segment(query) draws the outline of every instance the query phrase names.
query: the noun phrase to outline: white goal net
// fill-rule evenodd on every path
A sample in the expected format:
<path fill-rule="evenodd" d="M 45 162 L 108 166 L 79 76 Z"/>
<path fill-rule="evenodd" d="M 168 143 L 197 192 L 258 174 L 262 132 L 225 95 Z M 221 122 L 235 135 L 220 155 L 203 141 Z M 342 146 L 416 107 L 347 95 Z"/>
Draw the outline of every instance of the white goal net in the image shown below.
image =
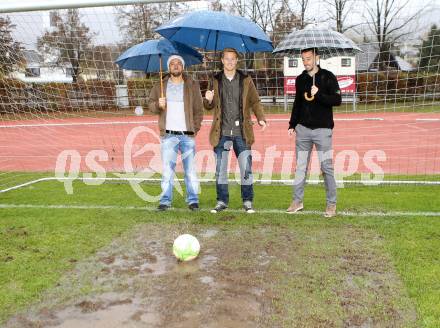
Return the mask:
<path fill-rule="evenodd" d="M 160 172 L 160 157 L 157 153 L 158 139 L 157 117 L 148 113 L 147 106 L 150 88 L 158 82 L 159 74 L 121 70 L 115 63 L 116 58 L 129 47 L 157 36 L 153 29 L 177 15 L 200 9 L 223 10 L 252 19 L 271 37 L 275 46 L 292 31 L 314 23 L 334 30 L 337 26 L 332 14 L 332 2 L 320 0 L 303 13 L 294 1 L 229 0 L 181 2 L 141 3 L 119 6 L 95 6 L 90 1 L 86 8 L 72 8 L 23 11 L 17 4 L 17 11 L 0 9 L 0 191 L 43 177 L 58 177 L 57 170 L 67 177 L 81 177 L 83 173 L 96 177 L 116 178 L 115 173 L 134 174 L 140 172 L 155 178 Z M 408 5 L 401 16 L 394 15 L 384 38 L 378 39 L 372 14 L 381 9 L 372 2 L 341 1 L 351 5 L 342 29 L 364 51 L 354 56 L 338 56 L 322 60 L 321 65 L 337 75 L 343 94 L 343 104 L 335 109 L 334 162 L 338 179 L 352 180 L 376 183 L 381 181 L 438 183 L 440 175 L 440 26 L 434 24 L 440 10 L 435 2 Z M 269 53 L 243 54 L 239 66 L 252 76 L 259 92 L 269 123 L 267 131 L 256 131 L 256 142 L 253 147 L 256 178 L 266 181 L 287 181 L 293 178 L 295 165 L 294 154 L 295 140 L 286 136 L 294 94 L 289 81 L 303 71 L 300 57 L 277 57 Z M 212 179 L 215 168 L 214 158 L 208 138 L 211 117 L 207 111 L 197 142 L 197 169 L 201 178 Z M 202 93 L 206 90 L 211 72 L 221 68 L 219 54 L 198 49 L 207 59 L 207 64 L 189 67 L 187 72 L 200 81 Z M 310 180 L 320 180 L 318 158 L 311 158 Z M 315 7 L 326 8 L 320 15 L 314 15 Z M 237 163 L 232 161 L 232 173 Z"/>

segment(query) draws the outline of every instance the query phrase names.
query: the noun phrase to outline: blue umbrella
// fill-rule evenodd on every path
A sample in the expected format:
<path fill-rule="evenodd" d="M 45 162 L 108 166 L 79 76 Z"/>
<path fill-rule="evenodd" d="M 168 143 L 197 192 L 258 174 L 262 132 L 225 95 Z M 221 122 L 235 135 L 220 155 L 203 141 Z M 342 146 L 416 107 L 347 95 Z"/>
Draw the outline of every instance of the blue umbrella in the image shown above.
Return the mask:
<path fill-rule="evenodd" d="M 166 62 L 171 55 L 178 55 L 182 56 L 185 62 L 185 66 L 189 66 L 202 63 L 203 57 L 199 52 L 184 44 L 170 41 L 162 38 L 157 40 L 149 40 L 131 47 L 119 56 L 116 62 L 121 68 L 128 70 L 137 70 L 147 72 L 161 72 L 161 61 Z"/>
<path fill-rule="evenodd" d="M 155 40 L 149 40 L 131 47 L 118 57 L 119 58 L 115 61 L 121 68 L 129 70 L 138 70 L 146 72 L 160 72 L 160 82 L 161 96 L 163 97 L 162 64 L 163 61 L 167 61 L 170 56 L 175 55 L 180 55 L 184 59 L 186 67 L 193 65 L 202 63 L 203 58 L 201 54 L 187 45 L 162 38 Z"/>
<path fill-rule="evenodd" d="M 243 17 L 234 16 L 224 12 L 210 11 L 207 10 L 203 11 L 198 11 L 179 16 L 171 21 L 158 27 L 154 30 L 169 40 L 176 41 L 207 50 L 217 51 L 226 48 L 234 48 L 240 52 L 253 52 L 272 51 L 273 47 L 270 39 L 258 25 Z"/>

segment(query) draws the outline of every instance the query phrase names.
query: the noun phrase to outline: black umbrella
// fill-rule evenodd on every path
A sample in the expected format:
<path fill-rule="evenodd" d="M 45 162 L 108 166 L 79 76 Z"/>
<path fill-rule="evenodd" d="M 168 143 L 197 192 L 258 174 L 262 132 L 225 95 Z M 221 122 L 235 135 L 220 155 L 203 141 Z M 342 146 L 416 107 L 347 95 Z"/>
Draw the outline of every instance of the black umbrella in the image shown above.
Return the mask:
<path fill-rule="evenodd" d="M 311 26 L 302 30 L 294 31 L 285 37 L 276 48 L 273 52 L 274 54 L 285 55 L 299 55 L 303 49 L 318 49 L 320 57 L 327 58 L 337 56 L 351 56 L 362 51 L 353 41 L 342 34 L 335 31 Z M 309 97 L 306 93 L 305 99 L 311 102 L 314 98 L 314 96 Z M 313 74 L 313 86 L 315 83 L 315 77 Z"/>
<path fill-rule="evenodd" d="M 331 30 L 313 27 L 309 28 L 306 28 L 302 30 L 295 31 L 286 36 L 279 44 L 273 52 L 274 54 L 289 55 L 299 55 L 303 49 L 315 48 L 319 49 L 320 56 L 324 58 L 347 55 L 354 55 L 357 53 L 362 51 L 353 41 L 342 34 L 338 32 Z"/>

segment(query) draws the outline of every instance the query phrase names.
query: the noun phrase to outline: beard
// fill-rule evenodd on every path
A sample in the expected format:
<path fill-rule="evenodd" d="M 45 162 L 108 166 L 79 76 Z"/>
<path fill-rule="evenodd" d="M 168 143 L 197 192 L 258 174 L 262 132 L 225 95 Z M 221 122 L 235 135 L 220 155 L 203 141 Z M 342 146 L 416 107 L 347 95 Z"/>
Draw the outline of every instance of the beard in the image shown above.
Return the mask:
<path fill-rule="evenodd" d="M 182 72 L 171 72 L 171 75 L 174 77 L 180 77 L 182 74 Z"/>

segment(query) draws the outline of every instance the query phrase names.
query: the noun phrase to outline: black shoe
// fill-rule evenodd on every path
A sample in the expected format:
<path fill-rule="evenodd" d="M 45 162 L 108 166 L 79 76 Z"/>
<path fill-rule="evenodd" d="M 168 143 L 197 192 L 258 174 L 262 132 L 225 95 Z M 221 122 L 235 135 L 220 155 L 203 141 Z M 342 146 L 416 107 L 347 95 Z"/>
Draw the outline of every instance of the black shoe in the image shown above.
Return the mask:
<path fill-rule="evenodd" d="M 199 209 L 199 204 L 197 203 L 193 203 L 189 204 L 188 208 L 192 211 L 198 211 Z"/>
<path fill-rule="evenodd" d="M 158 208 L 157 206 L 157 211 L 166 211 L 170 209 L 170 206 L 165 204 L 159 204 Z"/>
<path fill-rule="evenodd" d="M 222 211 L 226 209 L 227 209 L 228 206 L 226 204 L 222 202 L 218 202 L 214 209 L 211 210 L 211 213 L 217 213 Z"/>

